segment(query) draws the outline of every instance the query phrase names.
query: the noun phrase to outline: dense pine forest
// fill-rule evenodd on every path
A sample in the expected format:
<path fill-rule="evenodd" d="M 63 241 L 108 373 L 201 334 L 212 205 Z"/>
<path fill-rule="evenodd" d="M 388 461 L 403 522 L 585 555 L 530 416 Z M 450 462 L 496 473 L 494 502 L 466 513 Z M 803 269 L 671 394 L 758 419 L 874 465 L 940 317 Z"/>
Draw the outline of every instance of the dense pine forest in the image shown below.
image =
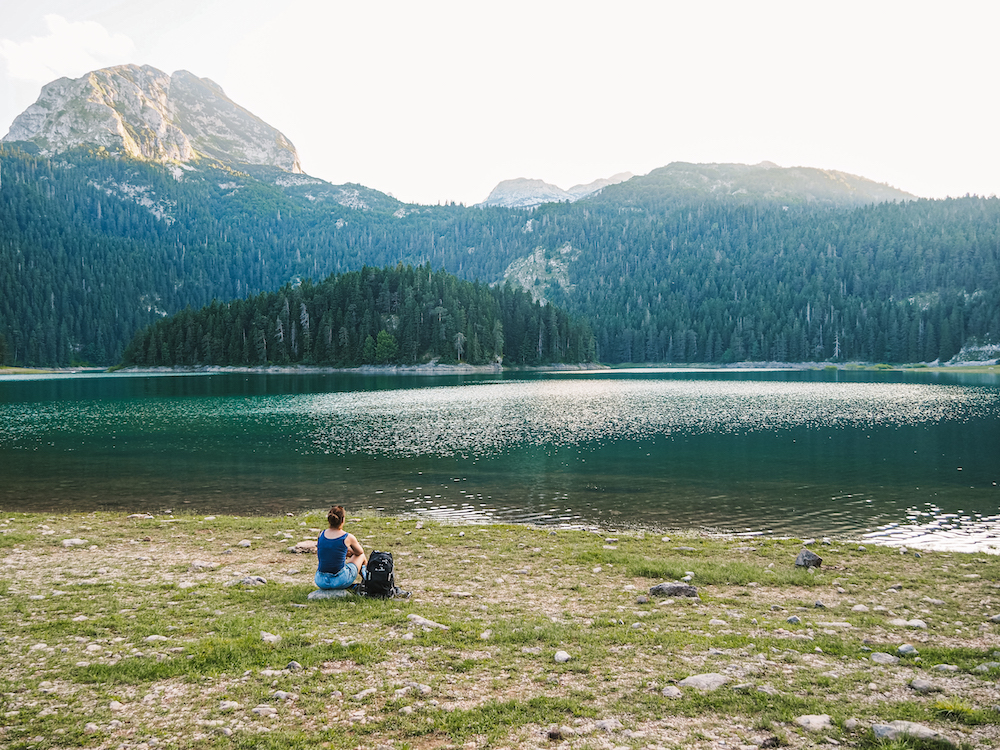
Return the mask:
<path fill-rule="evenodd" d="M 573 321 L 553 305 L 541 306 L 526 293 L 508 286 L 494 287 L 460 280 L 446 272 L 400 265 L 394 268 L 369 268 L 334 276 L 314 285 L 310 280 L 229 304 L 216 302 L 197 311 L 186 309 L 139 332 L 126 349 L 123 363 L 137 366 L 301 364 L 339 366 L 416 364 L 434 361 L 448 363 L 533 365 L 547 363 L 594 361 L 594 337 L 585 322 Z"/>
<path fill-rule="evenodd" d="M 533 210 L 405 205 L 361 186 L 340 186 L 357 201 L 320 200 L 309 185 L 283 188 L 219 166 L 184 171 L 80 150 L 48 160 L 6 146 L 0 150 L 0 358 L 22 365 L 114 364 L 138 331 L 176 312 L 189 317 L 206 305 L 243 313 L 266 291 L 263 315 L 267 361 L 364 362 L 366 341 L 383 330 L 396 339 L 400 361 L 418 361 L 426 354 L 459 360 L 453 340 L 460 331 L 469 342 L 460 358 L 472 362 L 471 339 L 477 338 L 479 362 L 497 353 L 486 327 L 465 328 L 456 320 L 432 343 L 433 327 L 401 340 L 378 297 L 369 320 L 357 311 L 356 328 L 330 322 L 334 347 L 317 351 L 323 319 L 341 314 L 340 301 L 311 308 L 305 296 L 335 283 L 310 281 L 345 272 L 410 266 L 480 282 L 480 295 L 503 280 L 510 266 L 534 258 L 521 284 L 559 309 L 553 314 L 588 320 L 598 359 L 609 363 L 851 360 L 905 362 L 948 360 L 964 346 L 1000 342 L 1000 200 L 973 197 L 840 208 L 792 202 L 719 200 L 686 202 L 653 180 L 619 186 L 573 204 L 549 204 Z M 241 361 L 262 356 L 253 346 L 237 354 L 235 344 L 204 330 L 182 346 L 181 359 Z M 501 314 L 504 362 L 537 361 L 537 329 L 530 348 Z M 542 359 L 587 356 L 587 347 L 558 334 L 561 350 L 543 350 Z M 275 340 L 282 295 L 289 308 L 284 342 Z M 310 355 L 303 350 L 302 303 L 309 318 Z M 345 326 L 349 344 L 339 346 Z M 293 329 L 299 351 L 290 348 Z"/>

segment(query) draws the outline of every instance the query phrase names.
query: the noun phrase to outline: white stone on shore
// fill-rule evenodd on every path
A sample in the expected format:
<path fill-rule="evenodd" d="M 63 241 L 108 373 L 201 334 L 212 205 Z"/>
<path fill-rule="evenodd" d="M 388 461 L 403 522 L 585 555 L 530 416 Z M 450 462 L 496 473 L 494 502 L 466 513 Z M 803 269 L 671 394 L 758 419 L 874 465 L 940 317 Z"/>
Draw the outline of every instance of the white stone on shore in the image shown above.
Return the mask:
<path fill-rule="evenodd" d="M 913 722 L 898 720 L 885 725 L 877 724 L 872 724 L 872 731 L 876 739 L 882 739 L 895 740 L 902 737 L 910 737 L 922 740 L 931 740 L 954 747 L 954 742 L 944 735 L 923 725 Z"/>
<path fill-rule="evenodd" d="M 450 630 L 449 626 L 444 625 L 430 620 L 419 615 L 413 614 L 409 614 L 406 618 L 418 626 L 435 629 Z"/>
<path fill-rule="evenodd" d="M 930 668 L 934 671 L 943 672 L 954 673 L 959 671 L 959 667 L 957 665 L 945 664 L 938 664 Z"/>
<path fill-rule="evenodd" d="M 818 715 L 803 715 L 795 718 L 794 722 L 807 731 L 812 732 L 816 732 L 823 731 L 831 727 L 831 716 L 824 714 Z"/>
<path fill-rule="evenodd" d="M 682 687 L 691 687 L 705 691 L 712 691 L 716 690 L 729 682 L 729 678 L 717 673 L 706 673 L 704 674 L 692 675 L 680 681 L 678 685 Z"/>
<path fill-rule="evenodd" d="M 882 652 L 872 652 L 869 659 L 876 664 L 885 665 L 895 665 L 899 663 L 899 658 L 890 654 Z"/>
<path fill-rule="evenodd" d="M 350 592 L 344 589 L 318 589 L 307 595 L 307 600 L 345 599 L 351 596 Z"/>
<path fill-rule="evenodd" d="M 622 722 L 616 718 L 610 718 L 612 719 L 599 720 L 595 723 L 595 727 L 599 730 L 609 733 L 616 731 L 623 728 Z"/>

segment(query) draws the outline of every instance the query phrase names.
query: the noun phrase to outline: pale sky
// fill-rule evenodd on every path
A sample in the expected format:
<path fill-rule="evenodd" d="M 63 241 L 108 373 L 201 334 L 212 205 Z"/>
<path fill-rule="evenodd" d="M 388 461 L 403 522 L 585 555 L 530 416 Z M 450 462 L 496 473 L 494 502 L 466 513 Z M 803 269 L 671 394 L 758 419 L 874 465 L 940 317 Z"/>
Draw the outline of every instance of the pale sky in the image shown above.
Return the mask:
<path fill-rule="evenodd" d="M 334 183 L 357 182 L 414 203 L 481 202 L 499 181 L 519 177 L 538 178 L 565 188 L 624 171 L 642 174 L 673 161 L 759 163 L 841 169 L 927 197 L 1000 194 L 1000 2 L 886 2 L 854 0 L 774 2 L 528 0 L 438 2 L 359 0 L 0 0 L 0 134 L 36 99 L 42 85 L 60 76 L 78 77 L 95 68 L 128 63 L 149 64 L 169 73 L 181 68 L 216 81 L 232 99 L 283 132 L 298 148 L 304 171 Z"/>

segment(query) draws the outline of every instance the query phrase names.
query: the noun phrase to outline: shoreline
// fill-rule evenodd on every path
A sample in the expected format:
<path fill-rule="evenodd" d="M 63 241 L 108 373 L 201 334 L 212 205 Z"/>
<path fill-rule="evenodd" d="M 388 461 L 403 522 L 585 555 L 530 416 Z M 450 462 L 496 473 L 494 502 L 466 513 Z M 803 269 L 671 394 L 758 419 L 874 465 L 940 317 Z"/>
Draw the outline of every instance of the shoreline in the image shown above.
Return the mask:
<path fill-rule="evenodd" d="M 315 555 L 289 552 L 301 540 L 313 540 L 326 523 L 322 511 L 296 515 L 255 517 L 105 513 L 5 514 L 0 519 L 0 613 L 6 625 L 0 644 L 3 713 L 0 744 L 21 747 L 42 736 L 48 743 L 128 750 L 242 745 L 269 748 L 531 748 L 770 747 L 811 748 L 829 738 L 846 747 L 871 747 L 877 730 L 912 721 L 963 748 L 1000 744 L 1000 560 L 959 553 L 920 553 L 831 540 L 830 544 L 792 539 L 721 538 L 679 533 L 570 531 L 507 525 L 458 526 L 372 514 L 349 517 L 346 526 L 366 548 L 393 552 L 398 582 L 412 597 L 385 601 L 356 598 L 310 601 Z M 684 578 L 697 595 L 658 597 L 649 589 Z M 793 562 L 803 548 L 824 558 L 818 568 L 797 567 Z"/>
<path fill-rule="evenodd" d="M 941 364 L 931 363 L 915 363 L 888 365 L 879 363 L 847 362 L 779 362 L 698 363 L 616 364 L 591 363 L 520 366 L 452 364 L 431 363 L 416 365 L 365 365 L 349 368 L 308 365 L 233 366 L 203 365 L 160 367 L 99 367 L 35 368 L 0 366 L 0 375 L 60 375 L 114 373 L 139 374 L 223 374 L 229 373 L 274 374 L 297 374 L 430 375 L 481 374 L 532 372 L 574 372 L 605 371 L 610 372 L 667 370 L 681 372 L 716 371 L 723 372 L 746 371 L 813 371 L 878 372 L 980 372 L 1000 374 L 1000 359 L 981 361 L 967 361 Z"/>

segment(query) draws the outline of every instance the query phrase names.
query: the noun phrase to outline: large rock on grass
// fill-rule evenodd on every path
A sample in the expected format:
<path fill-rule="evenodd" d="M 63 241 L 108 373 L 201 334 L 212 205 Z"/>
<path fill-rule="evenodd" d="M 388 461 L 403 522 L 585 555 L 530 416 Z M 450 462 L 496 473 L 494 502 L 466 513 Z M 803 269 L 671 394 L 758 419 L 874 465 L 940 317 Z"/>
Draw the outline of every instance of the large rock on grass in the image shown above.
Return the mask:
<path fill-rule="evenodd" d="M 655 586 L 651 587 L 649 592 L 651 596 L 672 597 L 687 597 L 698 598 L 699 596 L 696 587 L 689 584 L 681 583 L 662 583 Z"/>
<path fill-rule="evenodd" d="M 935 742 L 942 746 L 954 747 L 955 743 L 948 737 L 926 726 L 914 722 L 898 720 L 885 725 L 879 724 L 872 724 L 872 730 L 876 739 L 893 741 L 898 739 L 907 738 Z"/>
<path fill-rule="evenodd" d="M 800 567 L 809 568 L 813 567 L 817 568 L 821 567 L 822 559 L 820 556 L 808 549 L 802 549 L 795 560 L 795 566 Z"/>

